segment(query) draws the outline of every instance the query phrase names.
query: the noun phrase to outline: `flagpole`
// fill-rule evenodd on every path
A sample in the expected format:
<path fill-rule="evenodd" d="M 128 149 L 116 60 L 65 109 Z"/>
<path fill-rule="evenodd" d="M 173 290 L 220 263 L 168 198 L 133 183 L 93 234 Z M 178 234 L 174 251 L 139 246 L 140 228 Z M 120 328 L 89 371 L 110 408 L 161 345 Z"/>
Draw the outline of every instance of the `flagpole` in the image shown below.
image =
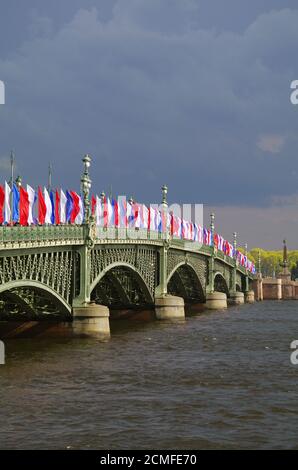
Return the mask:
<path fill-rule="evenodd" d="M 10 222 L 12 225 L 13 209 L 13 189 L 14 171 L 14 164 L 15 162 L 14 153 L 12 150 L 10 155 L 11 173 L 11 177 L 10 184 L 11 188 L 10 199 Z"/>
<path fill-rule="evenodd" d="M 52 167 L 51 163 L 49 163 L 48 170 L 48 189 L 49 193 L 50 193 L 52 185 Z"/>
<path fill-rule="evenodd" d="M 17 222 L 19 225 L 20 221 L 20 191 L 22 184 L 22 178 L 19 176 L 18 176 L 15 181 L 15 183 L 17 187 L 19 196 L 17 197 L 19 197 L 18 204 L 18 220 Z"/>

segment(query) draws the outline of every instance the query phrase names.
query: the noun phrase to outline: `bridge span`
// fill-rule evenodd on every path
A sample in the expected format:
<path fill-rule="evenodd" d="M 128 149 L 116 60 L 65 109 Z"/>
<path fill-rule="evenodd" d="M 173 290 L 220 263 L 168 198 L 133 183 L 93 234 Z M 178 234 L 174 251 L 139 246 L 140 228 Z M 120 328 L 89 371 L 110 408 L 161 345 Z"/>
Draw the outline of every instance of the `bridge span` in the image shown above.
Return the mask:
<path fill-rule="evenodd" d="M 258 294 L 259 277 L 240 265 L 236 257 L 227 256 L 212 244 L 208 246 L 175 238 L 168 231 L 158 232 L 142 229 L 97 227 L 90 213 L 89 200 L 89 188 L 83 186 L 85 209 L 85 219 L 82 225 L 70 225 L 0 226 L 0 322 L 8 322 L 13 318 L 33 320 L 45 315 L 49 318 L 63 317 L 75 333 L 100 336 L 110 334 L 109 317 L 115 309 L 126 308 L 139 309 L 152 307 L 158 320 L 184 318 L 185 306 L 200 303 L 211 309 L 226 308 L 228 304 L 237 304 L 254 301 L 254 291 Z M 210 230 L 214 234 L 214 218 L 212 216 Z M 234 242 L 235 253 L 237 240 L 235 235 Z"/>

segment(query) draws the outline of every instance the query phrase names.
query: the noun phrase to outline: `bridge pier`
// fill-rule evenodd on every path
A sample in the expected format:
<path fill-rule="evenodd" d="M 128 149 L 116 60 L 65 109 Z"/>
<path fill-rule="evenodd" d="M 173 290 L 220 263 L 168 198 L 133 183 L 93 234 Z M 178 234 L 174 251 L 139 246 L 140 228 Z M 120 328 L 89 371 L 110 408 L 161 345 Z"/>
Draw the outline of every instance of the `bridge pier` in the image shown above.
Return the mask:
<path fill-rule="evenodd" d="M 245 297 L 245 302 L 248 303 L 254 303 L 255 299 L 255 295 L 253 290 L 248 290 L 250 291 L 245 292 L 244 299 Z"/>
<path fill-rule="evenodd" d="M 230 296 L 228 300 L 229 305 L 239 305 L 244 304 L 244 293 L 239 291 L 234 291 L 230 293 Z"/>
<path fill-rule="evenodd" d="M 174 296 L 166 294 L 162 296 L 155 298 L 155 312 L 157 320 L 170 320 L 183 319 L 185 318 L 184 301 L 183 297 Z"/>
<path fill-rule="evenodd" d="M 92 337 L 99 338 L 109 338 L 110 336 L 109 311 L 108 307 L 91 302 L 81 307 L 73 307 L 73 317 L 72 328 L 75 335 Z"/>
<path fill-rule="evenodd" d="M 214 292 L 206 294 L 206 308 L 209 309 L 226 309 L 227 307 L 227 297 L 225 293 L 221 292 L 214 291 Z"/>
<path fill-rule="evenodd" d="M 259 276 L 257 278 L 253 280 L 253 288 L 255 296 L 255 300 L 258 301 L 262 301 L 263 299 L 263 281 L 261 275 L 257 275 Z"/>

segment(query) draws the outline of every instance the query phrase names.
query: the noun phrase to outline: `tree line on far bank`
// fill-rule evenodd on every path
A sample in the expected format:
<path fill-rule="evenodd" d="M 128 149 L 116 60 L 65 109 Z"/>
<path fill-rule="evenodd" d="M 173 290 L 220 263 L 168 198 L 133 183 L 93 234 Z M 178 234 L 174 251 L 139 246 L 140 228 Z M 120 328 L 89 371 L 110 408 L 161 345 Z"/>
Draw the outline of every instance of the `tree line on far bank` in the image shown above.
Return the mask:
<path fill-rule="evenodd" d="M 277 276 L 282 269 L 281 265 L 283 260 L 283 250 L 275 251 L 269 251 L 259 248 L 254 248 L 247 253 L 249 257 L 254 263 L 258 269 L 258 257 L 260 251 L 261 263 L 261 269 L 263 277 L 271 277 Z M 298 257 L 298 250 L 288 250 L 288 257 L 289 269 L 292 275 L 292 279 L 298 278 L 298 271 L 297 267 Z"/>

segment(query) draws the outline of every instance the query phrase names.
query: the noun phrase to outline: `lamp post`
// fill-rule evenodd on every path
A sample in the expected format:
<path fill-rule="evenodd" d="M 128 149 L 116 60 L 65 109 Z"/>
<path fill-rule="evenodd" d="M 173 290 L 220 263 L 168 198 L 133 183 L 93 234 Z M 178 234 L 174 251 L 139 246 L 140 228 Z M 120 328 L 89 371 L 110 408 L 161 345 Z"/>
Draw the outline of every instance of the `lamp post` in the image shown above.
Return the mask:
<path fill-rule="evenodd" d="M 168 187 L 165 185 L 163 185 L 161 189 L 162 191 L 162 205 L 161 203 L 162 209 L 162 231 L 164 232 L 165 236 L 164 240 L 168 241 L 169 237 L 168 228 L 168 204 L 167 199 Z"/>
<path fill-rule="evenodd" d="M 162 204 L 164 209 L 166 210 L 168 206 L 167 199 L 168 187 L 165 185 L 163 185 L 161 189 L 162 189 Z"/>
<path fill-rule="evenodd" d="M 50 192 L 52 187 L 52 167 L 51 163 L 49 163 L 48 168 L 48 192 Z"/>
<path fill-rule="evenodd" d="M 161 189 L 162 191 L 162 205 L 161 203 L 162 226 L 164 230 L 164 234 L 162 234 L 163 238 L 163 244 L 160 251 L 159 279 L 159 294 L 163 296 L 167 295 L 167 275 L 168 255 L 168 251 L 170 243 L 169 242 L 169 235 L 167 231 L 167 214 L 168 208 L 167 197 L 168 187 L 164 184 Z"/>
<path fill-rule="evenodd" d="M 244 249 L 246 258 L 247 258 L 248 252 L 248 245 L 246 242 L 244 245 Z M 247 263 L 245 267 L 246 269 L 247 271 Z"/>
<path fill-rule="evenodd" d="M 237 259 L 236 255 L 237 247 L 237 232 L 234 232 L 233 235 L 233 240 L 234 256 L 235 260 Z"/>
<path fill-rule="evenodd" d="M 22 178 L 19 176 L 18 176 L 15 181 L 16 185 L 18 189 L 19 191 L 22 184 Z"/>
<path fill-rule="evenodd" d="M 258 272 L 260 276 L 261 274 L 261 254 L 259 249 L 258 254 Z"/>
<path fill-rule="evenodd" d="M 215 255 L 214 242 L 214 238 L 215 222 L 214 224 L 215 218 L 215 214 L 212 212 L 210 215 L 210 229 L 211 245 L 210 249 L 211 251 L 211 255 L 209 261 L 208 270 L 209 276 L 208 274 L 209 282 L 209 292 L 212 293 L 214 292 L 214 288 L 215 260 Z"/>
<path fill-rule="evenodd" d="M 246 259 L 246 264 L 245 269 L 246 273 L 245 280 L 245 292 L 248 292 L 249 290 L 249 282 L 247 266 L 247 262 L 248 248 L 248 244 L 246 243 L 245 242 L 244 247 Z"/>
<path fill-rule="evenodd" d="M 210 225 L 211 239 L 211 243 L 213 247 L 214 245 L 214 240 L 215 224 L 215 214 L 212 212 L 210 215 L 210 220 L 211 218 Z"/>
<path fill-rule="evenodd" d="M 10 224 L 12 224 L 13 220 L 12 221 L 13 207 L 13 202 L 14 204 L 13 197 L 13 190 L 14 172 L 15 160 L 14 153 L 12 150 L 10 156 L 11 173 L 10 186 L 11 190 L 10 195 Z"/>
<path fill-rule="evenodd" d="M 234 259 L 234 266 L 232 272 L 233 277 L 232 279 L 232 283 L 234 292 L 238 291 L 237 290 L 236 286 L 237 280 L 237 257 L 236 253 L 237 249 L 237 232 L 233 232 L 233 241 Z"/>
<path fill-rule="evenodd" d="M 90 220 L 90 202 L 89 197 L 91 186 L 91 180 L 89 174 L 89 169 L 91 162 L 91 158 L 88 154 L 84 155 L 84 156 L 82 160 L 84 165 L 84 173 L 82 174 L 81 181 L 81 187 L 83 196 L 84 204 L 84 218 L 85 224 L 88 224 Z"/>

